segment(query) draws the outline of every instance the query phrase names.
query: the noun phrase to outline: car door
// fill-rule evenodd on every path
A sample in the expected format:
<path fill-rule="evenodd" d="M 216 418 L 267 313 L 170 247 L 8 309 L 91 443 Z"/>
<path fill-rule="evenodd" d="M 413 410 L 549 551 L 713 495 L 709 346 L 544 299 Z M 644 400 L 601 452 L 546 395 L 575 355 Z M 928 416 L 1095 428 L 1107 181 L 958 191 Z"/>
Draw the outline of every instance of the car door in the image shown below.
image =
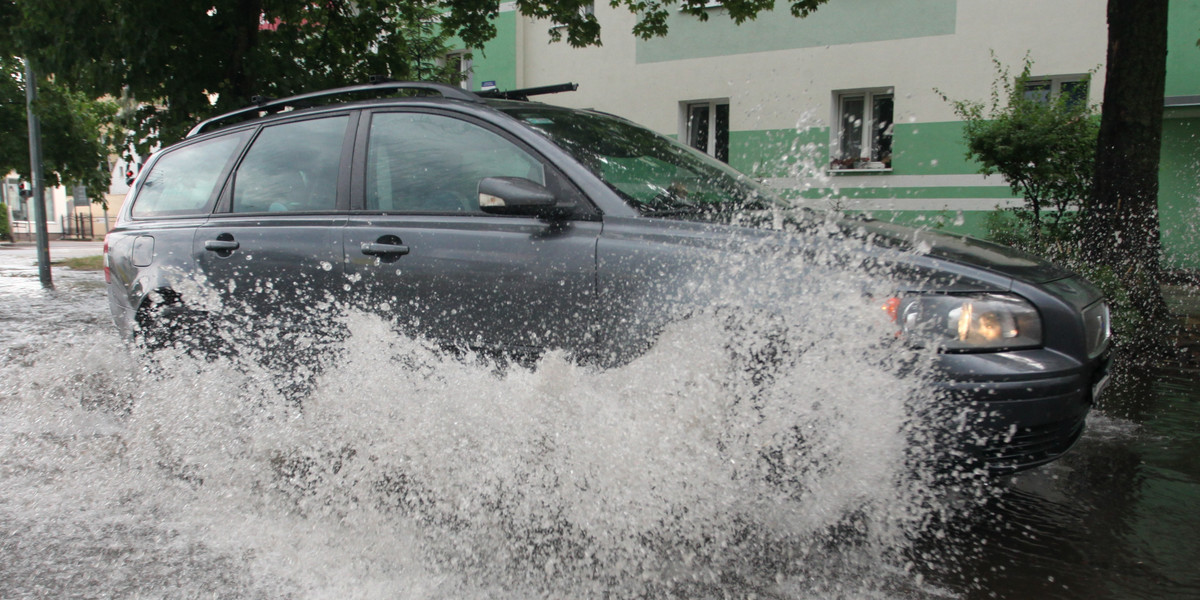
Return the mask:
<path fill-rule="evenodd" d="M 601 226 L 597 213 L 556 169 L 515 138 L 486 123 L 460 115 L 426 111 L 379 110 L 363 120 L 356 170 L 355 208 L 344 231 L 345 265 L 357 297 L 398 320 L 409 331 L 447 344 L 520 353 L 558 347 L 585 354 L 592 334 L 590 316 L 595 294 L 595 249 Z M 577 209 L 571 214 L 551 219 L 530 216 L 486 214 L 479 206 L 479 182 L 486 177 L 520 177 L 548 187 L 561 203 L 574 203 Z"/>
<path fill-rule="evenodd" d="M 188 275 L 195 269 L 191 250 L 196 232 L 212 211 L 222 186 L 249 136 L 245 130 L 182 144 L 156 155 L 131 191 L 129 207 L 118 225 L 105 239 L 108 245 L 107 266 L 111 275 L 110 288 L 110 304 L 116 323 L 123 332 L 132 334 L 135 325 L 160 331 L 178 329 L 178 323 L 164 323 L 177 315 L 170 314 L 198 301 L 184 292 L 191 288 Z"/>
<path fill-rule="evenodd" d="M 252 317 L 301 316 L 330 298 L 341 281 L 341 228 L 345 223 L 349 161 L 342 150 L 353 136 L 356 113 L 345 113 L 261 126 L 229 179 L 216 212 L 197 230 L 192 251 L 202 276 L 232 314 Z"/>

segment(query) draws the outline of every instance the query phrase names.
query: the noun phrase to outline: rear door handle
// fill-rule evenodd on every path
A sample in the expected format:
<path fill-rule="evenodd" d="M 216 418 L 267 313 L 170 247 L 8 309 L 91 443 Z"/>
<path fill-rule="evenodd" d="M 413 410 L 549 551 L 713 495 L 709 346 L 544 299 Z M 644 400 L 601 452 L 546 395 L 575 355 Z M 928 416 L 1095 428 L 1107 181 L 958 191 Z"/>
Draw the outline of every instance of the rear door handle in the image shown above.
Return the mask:
<path fill-rule="evenodd" d="M 237 249 L 241 246 L 237 241 L 218 239 L 216 240 L 206 240 L 204 246 L 207 251 L 221 252 L 230 252 Z"/>
<path fill-rule="evenodd" d="M 376 242 L 365 242 L 361 244 L 361 250 L 364 255 L 373 256 L 400 256 L 409 254 L 410 250 L 407 245 L 382 243 Z"/>

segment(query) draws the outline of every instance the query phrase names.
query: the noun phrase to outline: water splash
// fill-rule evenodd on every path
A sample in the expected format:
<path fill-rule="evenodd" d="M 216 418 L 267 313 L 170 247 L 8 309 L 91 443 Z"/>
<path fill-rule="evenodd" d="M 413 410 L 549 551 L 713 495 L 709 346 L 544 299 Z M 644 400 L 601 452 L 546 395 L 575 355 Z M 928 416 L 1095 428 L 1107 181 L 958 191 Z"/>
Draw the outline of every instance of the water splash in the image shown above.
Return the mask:
<path fill-rule="evenodd" d="M 915 576 L 906 550 L 940 510 L 912 456 L 921 430 L 910 417 L 932 398 L 913 363 L 922 359 L 891 347 L 874 303 L 859 301 L 872 282 L 845 274 L 812 280 L 793 295 L 781 327 L 710 310 L 669 326 L 645 355 L 607 371 L 578 364 L 553 352 L 526 366 L 506 364 L 468 353 L 451 353 L 396 331 L 395 323 L 358 310 L 341 311 L 345 335 L 304 358 L 311 373 L 303 393 L 281 384 L 277 367 L 253 361 L 253 353 L 202 357 L 168 349 L 148 358 L 105 332 L 44 339 L 4 363 L 17 374 L 2 383 L 0 449 L 7 490 L 0 501 L 0 522 L 26 557 L 4 568 L 31 589 L 86 596 L 212 593 L 230 597 L 494 598 L 503 597 L 905 597 L 942 595 Z M 80 303 L 101 324 L 92 289 Z"/>

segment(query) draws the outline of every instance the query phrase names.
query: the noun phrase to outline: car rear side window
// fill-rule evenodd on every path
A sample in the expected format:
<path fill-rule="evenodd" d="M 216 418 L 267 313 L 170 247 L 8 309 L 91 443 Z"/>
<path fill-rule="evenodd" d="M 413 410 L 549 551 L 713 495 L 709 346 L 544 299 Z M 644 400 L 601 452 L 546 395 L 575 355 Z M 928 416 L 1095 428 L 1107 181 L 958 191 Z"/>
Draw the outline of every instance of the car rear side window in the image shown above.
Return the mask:
<path fill-rule="evenodd" d="M 500 176 L 527 178 L 540 184 L 546 184 L 545 169 L 541 162 L 504 137 L 473 123 L 441 115 L 397 112 L 375 114 L 371 122 L 366 175 L 366 210 L 429 212 L 481 212 L 478 203 L 478 184 L 482 178 Z"/>
<path fill-rule="evenodd" d="M 340 116 L 288 123 L 264 128 L 252 144 L 237 171 L 234 181 L 232 211 L 237 212 L 265 212 L 330 211 L 336 208 L 337 184 L 343 141 L 349 117 Z"/>
<path fill-rule="evenodd" d="M 141 184 L 131 210 L 131 216 L 135 218 L 205 215 L 210 202 L 214 197 L 223 173 L 246 135 L 229 135 L 170 150 L 158 159 Z"/>

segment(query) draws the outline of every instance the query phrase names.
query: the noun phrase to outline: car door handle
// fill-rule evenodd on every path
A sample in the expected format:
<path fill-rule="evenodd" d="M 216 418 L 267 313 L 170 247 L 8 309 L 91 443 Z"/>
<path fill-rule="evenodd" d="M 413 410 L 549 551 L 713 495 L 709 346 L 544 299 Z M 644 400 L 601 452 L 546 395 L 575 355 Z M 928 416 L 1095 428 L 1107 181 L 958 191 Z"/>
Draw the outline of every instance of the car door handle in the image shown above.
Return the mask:
<path fill-rule="evenodd" d="M 411 251 L 407 245 L 393 244 L 374 242 L 365 242 L 361 244 L 361 250 L 364 255 L 373 256 L 399 256 L 406 255 Z"/>
<path fill-rule="evenodd" d="M 207 251 L 221 252 L 230 252 L 237 249 L 241 246 L 237 241 L 218 239 L 216 240 L 206 240 L 204 246 Z"/>

